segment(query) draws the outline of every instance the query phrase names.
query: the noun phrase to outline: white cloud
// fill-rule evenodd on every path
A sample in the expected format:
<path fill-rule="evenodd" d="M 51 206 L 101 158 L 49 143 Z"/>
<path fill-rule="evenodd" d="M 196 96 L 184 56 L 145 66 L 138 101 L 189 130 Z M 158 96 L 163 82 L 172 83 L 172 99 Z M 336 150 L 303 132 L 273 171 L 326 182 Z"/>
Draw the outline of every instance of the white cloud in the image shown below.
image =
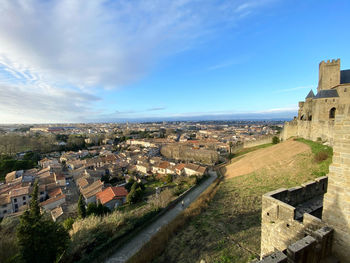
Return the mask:
<path fill-rule="evenodd" d="M 272 0 L 252 1 L 225 1 L 155 0 L 115 1 L 93 0 L 58 0 L 48 1 L 30 0 L 26 1 L 14 0 L 2 0 L 0 5 L 0 82 L 8 91 L 17 91 L 17 105 L 23 98 L 35 100 L 34 96 L 44 97 L 54 105 L 45 104 L 46 117 L 41 113 L 42 118 L 48 120 L 64 120 L 64 114 L 57 119 L 52 119 L 51 110 L 64 112 L 66 108 L 54 102 L 55 97 L 62 99 L 57 93 L 63 87 L 72 87 L 63 89 L 63 95 L 72 92 L 82 93 L 83 98 L 89 92 L 96 92 L 102 88 L 108 89 L 119 88 L 139 79 L 150 71 L 159 58 L 190 47 L 199 39 L 222 25 L 232 25 L 244 15 L 267 3 Z M 69 109 L 84 113 L 86 105 L 79 102 L 78 96 L 68 99 L 75 107 Z M 2 105 L 2 116 L 17 116 L 13 108 Z M 30 108 L 27 116 L 35 120 L 35 116 L 30 114 Z M 30 93 L 24 90 L 30 85 Z M 28 103 L 28 107 L 35 107 Z"/>
<path fill-rule="evenodd" d="M 0 84 L 0 123 L 19 123 L 23 122 L 28 123 L 65 122 L 69 121 L 76 122 L 84 119 L 88 116 L 92 116 L 98 114 L 98 112 L 93 112 L 88 106 L 100 99 L 93 95 L 81 92 L 77 92 L 69 90 L 57 89 L 45 86 L 40 87 L 20 86 L 9 86 Z"/>

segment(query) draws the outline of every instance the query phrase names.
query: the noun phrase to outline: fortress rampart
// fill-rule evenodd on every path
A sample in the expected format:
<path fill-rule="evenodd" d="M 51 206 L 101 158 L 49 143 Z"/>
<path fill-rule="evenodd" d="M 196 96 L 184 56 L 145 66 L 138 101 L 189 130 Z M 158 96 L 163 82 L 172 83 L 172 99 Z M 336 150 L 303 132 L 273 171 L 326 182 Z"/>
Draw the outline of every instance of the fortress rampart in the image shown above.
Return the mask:
<path fill-rule="evenodd" d="M 272 141 L 273 136 L 267 135 L 269 136 L 263 136 L 254 140 L 250 141 L 246 141 L 242 142 L 243 141 L 238 141 L 232 148 L 232 153 L 236 153 L 245 148 L 253 147 L 265 144 L 271 143 Z"/>
<path fill-rule="evenodd" d="M 304 184 L 300 187 L 296 187 L 289 189 L 281 189 L 265 194 L 262 199 L 262 222 L 261 245 L 261 257 L 264 257 L 278 250 L 282 251 L 286 250 L 289 246 L 308 235 L 310 235 L 321 228 L 327 226 L 321 221 L 323 197 L 327 190 L 328 177 L 320 177 L 314 181 Z"/>
<path fill-rule="evenodd" d="M 204 164 L 211 165 L 215 164 L 219 159 L 219 156 L 217 152 L 213 150 L 197 149 L 193 149 L 192 147 L 184 145 L 173 145 L 169 144 L 167 145 L 163 145 L 160 150 L 162 155 L 168 158 L 178 160 L 199 162 Z"/>
<path fill-rule="evenodd" d="M 282 136 L 283 140 L 293 136 L 297 136 L 316 141 L 320 139 L 333 147 L 333 163 L 329 166 L 328 183 L 322 178 L 317 179 L 315 183 L 307 183 L 300 188 L 282 189 L 263 195 L 262 212 L 261 262 L 320 262 L 330 254 L 342 262 L 349 262 L 350 256 L 350 70 L 340 70 L 340 59 L 320 63 L 319 82 L 316 96 L 311 90 L 303 102 L 299 103 L 298 116 L 292 121 L 286 123 Z"/>

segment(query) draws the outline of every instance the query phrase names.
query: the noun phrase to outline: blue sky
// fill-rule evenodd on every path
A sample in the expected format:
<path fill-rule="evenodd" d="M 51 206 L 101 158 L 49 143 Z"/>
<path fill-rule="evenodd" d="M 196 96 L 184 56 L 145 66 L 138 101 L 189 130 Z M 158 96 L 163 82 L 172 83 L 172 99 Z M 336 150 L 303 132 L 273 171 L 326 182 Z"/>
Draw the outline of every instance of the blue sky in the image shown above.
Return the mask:
<path fill-rule="evenodd" d="M 284 0 L 172 1 L 168 0 L 136 1 L 38 1 L 34 0 L 22 1 L 5 0 L 0 3 L 0 123 L 28 123 L 106 121 L 149 118 L 159 119 L 210 116 L 214 119 L 229 116 L 249 115 L 283 117 L 296 114 L 298 100 L 303 100 L 311 88 L 316 91 L 318 77 L 318 63 L 323 60 L 341 58 L 341 69 L 350 69 L 349 35 L 350 21 L 349 17 L 350 1 L 294 1 Z"/>

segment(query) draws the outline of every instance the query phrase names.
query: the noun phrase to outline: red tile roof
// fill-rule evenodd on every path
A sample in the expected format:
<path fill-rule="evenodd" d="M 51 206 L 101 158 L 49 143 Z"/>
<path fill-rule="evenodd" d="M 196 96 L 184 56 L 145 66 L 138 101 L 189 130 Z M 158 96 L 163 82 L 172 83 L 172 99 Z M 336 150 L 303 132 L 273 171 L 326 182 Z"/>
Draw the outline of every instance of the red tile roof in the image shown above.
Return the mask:
<path fill-rule="evenodd" d="M 169 162 L 165 161 L 161 162 L 158 166 L 160 168 L 166 169 L 170 164 Z"/>
<path fill-rule="evenodd" d="M 102 191 L 97 194 L 96 193 L 96 198 L 100 200 L 101 204 L 104 204 L 109 202 L 114 199 L 118 199 L 124 197 L 126 197 L 128 193 L 126 189 L 123 187 L 109 187 Z"/>
<path fill-rule="evenodd" d="M 175 169 L 179 170 L 183 170 L 185 168 L 185 164 L 184 163 L 180 163 L 176 165 L 175 168 Z"/>
<path fill-rule="evenodd" d="M 55 188 L 49 191 L 48 194 L 48 195 L 50 198 L 58 196 L 63 194 L 63 193 L 60 187 L 56 187 L 58 188 Z"/>

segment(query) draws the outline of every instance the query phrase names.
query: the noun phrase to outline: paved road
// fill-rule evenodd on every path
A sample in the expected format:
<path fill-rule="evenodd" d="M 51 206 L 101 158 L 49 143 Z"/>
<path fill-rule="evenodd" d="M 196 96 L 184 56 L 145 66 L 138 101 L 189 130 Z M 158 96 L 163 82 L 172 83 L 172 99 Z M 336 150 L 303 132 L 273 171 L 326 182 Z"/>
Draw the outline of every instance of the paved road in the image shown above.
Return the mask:
<path fill-rule="evenodd" d="M 171 221 L 195 200 L 217 177 L 216 172 L 210 172 L 210 176 L 211 175 L 208 179 L 186 195 L 184 199 L 184 208 L 182 207 L 181 202 L 177 204 L 174 208 L 170 210 L 150 225 L 144 229 L 127 243 L 118 249 L 110 258 L 106 260 L 106 263 L 118 263 L 125 262 L 137 252 L 141 249 L 143 245 L 149 241 L 153 235 L 159 231 L 161 227 L 167 224 Z"/>

